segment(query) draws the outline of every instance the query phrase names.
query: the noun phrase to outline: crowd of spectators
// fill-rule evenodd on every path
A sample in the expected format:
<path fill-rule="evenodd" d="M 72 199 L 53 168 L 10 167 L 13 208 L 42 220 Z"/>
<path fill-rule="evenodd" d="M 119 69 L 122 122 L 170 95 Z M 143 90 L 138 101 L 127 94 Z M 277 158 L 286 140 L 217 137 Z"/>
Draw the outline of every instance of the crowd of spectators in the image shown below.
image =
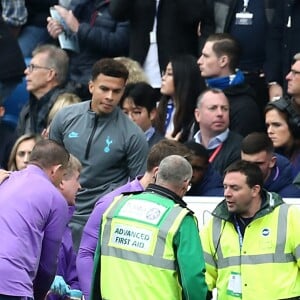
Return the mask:
<path fill-rule="evenodd" d="M 72 0 L 68 1 L 0 0 L 0 182 L 10 194 L 6 197 L 0 194 L 0 204 L 14 197 L 13 187 L 17 178 L 21 177 L 21 188 L 30 182 L 25 176 L 37 176 L 36 183 L 43 182 L 43 177 L 50 176 L 50 183 L 43 183 L 55 196 L 61 215 L 68 216 L 59 194 L 53 188 L 53 184 L 60 190 L 69 207 L 67 234 L 72 255 L 72 269 L 76 274 L 75 255 L 78 274 L 74 288 L 82 290 L 87 300 L 91 292 L 93 262 L 101 225 L 101 218 L 116 196 L 129 192 L 144 192 L 149 184 L 156 184 L 156 175 L 160 162 L 169 155 L 178 155 L 187 159 L 192 168 L 191 190 L 184 184 L 185 194 L 196 197 L 223 196 L 223 175 L 231 164 L 240 160 L 256 164 L 262 173 L 262 188 L 286 198 L 300 198 L 300 45 L 296 35 L 300 27 L 300 4 L 296 1 L 273 0 L 265 1 L 177 0 Z M 1 295 L 44 298 L 48 283 L 53 279 L 54 258 L 51 262 L 51 274 L 46 270 L 37 262 L 26 282 L 26 288 L 15 293 L 3 283 L 0 288 L 0 300 L 6 300 Z M 67 293 L 69 289 L 59 289 L 66 284 L 60 264 L 51 288 L 58 293 Z M 16 124 L 5 120 L 6 109 L 10 103 L 19 104 Z M 46 225 L 35 238 L 38 249 L 43 254 L 43 235 L 51 237 Z M 10 102 L 10 97 L 23 79 L 25 91 L 14 102 Z M 60 170 L 66 168 L 66 151 L 72 156 L 68 163 L 74 163 L 69 177 Z M 66 226 L 62 221 L 59 225 L 60 237 L 55 237 L 55 256 L 58 252 L 57 246 Z M 43 280 L 45 275 L 47 279 L 40 290 L 33 282 Z M 44 214 L 52 214 L 50 197 Z M 62 42 L 62 34 L 70 43 L 67 48 Z M 10 221 L 0 213 L 0 223 Z M 27 188 L 25 197 L 30 204 L 30 192 Z M 55 10 L 58 17 L 50 14 L 50 9 Z M 40 192 L 32 197 L 41 197 Z M 5 271 L 10 268 L 7 262 Z"/>

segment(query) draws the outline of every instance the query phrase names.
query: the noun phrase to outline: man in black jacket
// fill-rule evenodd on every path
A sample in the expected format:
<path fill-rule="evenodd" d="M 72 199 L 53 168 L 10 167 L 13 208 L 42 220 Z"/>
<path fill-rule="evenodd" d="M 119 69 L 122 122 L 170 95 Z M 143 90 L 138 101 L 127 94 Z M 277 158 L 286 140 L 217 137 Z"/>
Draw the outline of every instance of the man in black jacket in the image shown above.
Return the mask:
<path fill-rule="evenodd" d="M 26 80 L 26 88 L 30 95 L 29 102 L 21 109 L 17 127 L 17 134 L 20 135 L 27 133 L 34 133 L 41 134 L 43 130 L 47 127 L 47 116 L 58 95 L 62 92 L 62 87 L 66 80 L 68 72 L 68 66 L 69 62 L 68 57 L 65 51 L 53 45 L 49 45 L 38 46 L 33 52 L 33 56 L 29 64 L 25 70 Z"/>
<path fill-rule="evenodd" d="M 209 36 L 202 50 L 202 54 L 198 60 L 198 64 L 202 75 L 206 80 L 207 87 L 221 89 L 228 98 L 230 105 L 230 129 L 244 136 L 254 131 L 264 131 L 264 125 L 263 118 L 255 101 L 255 95 L 253 90 L 249 85 L 245 83 L 245 79 L 243 73 L 237 69 L 239 65 L 241 50 L 239 43 L 231 35 L 224 33 L 220 33 Z"/>
<path fill-rule="evenodd" d="M 208 10 L 214 17 L 215 32 L 222 33 L 229 33 L 240 43 L 242 50 L 240 62 L 240 68 L 245 77 L 245 81 L 255 90 L 257 104 L 262 112 L 268 100 L 268 88 L 264 72 L 264 64 L 266 60 L 266 51 L 265 47 L 268 34 L 268 28 L 273 19 L 275 8 L 276 0 L 247 1 L 239 0 L 212 0 L 208 2 Z"/>
<path fill-rule="evenodd" d="M 300 25 L 300 2 L 295 0 L 276 0 L 277 5 L 275 9 L 274 17 L 271 26 L 267 44 L 266 74 L 269 84 L 269 91 L 270 99 L 277 96 L 281 96 L 285 94 L 287 86 L 286 84 L 285 77 L 288 73 L 292 64 L 294 55 L 300 51 L 299 29 Z"/>
<path fill-rule="evenodd" d="M 224 93 L 219 89 L 208 89 L 198 96 L 197 107 L 195 110 L 195 118 L 198 123 L 200 129 L 194 136 L 195 142 L 203 145 L 208 150 L 209 156 L 209 161 L 214 169 L 218 171 L 222 175 L 227 166 L 240 158 L 240 150 L 242 139 L 243 139 L 241 135 L 229 130 L 229 109 L 230 105 L 228 100 Z"/>
<path fill-rule="evenodd" d="M 68 10 L 62 6 L 56 5 L 55 9 L 62 19 L 65 25 L 77 40 L 80 49 L 79 53 L 71 51 L 68 52 L 70 60 L 70 79 L 69 86 L 74 87 L 76 93 L 83 100 L 88 100 L 91 96 L 88 90 L 88 83 L 91 77 L 91 69 L 95 62 L 102 58 L 111 58 L 119 56 L 128 56 L 129 32 L 128 22 L 119 22 L 112 17 L 108 9 L 110 0 L 94 0 L 90 1 L 84 0 L 72 0 Z M 47 18 L 48 23 L 47 27 L 48 31 L 53 38 L 57 38 L 59 34 L 64 31 L 63 25 L 58 21 L 51 17 Z"/>

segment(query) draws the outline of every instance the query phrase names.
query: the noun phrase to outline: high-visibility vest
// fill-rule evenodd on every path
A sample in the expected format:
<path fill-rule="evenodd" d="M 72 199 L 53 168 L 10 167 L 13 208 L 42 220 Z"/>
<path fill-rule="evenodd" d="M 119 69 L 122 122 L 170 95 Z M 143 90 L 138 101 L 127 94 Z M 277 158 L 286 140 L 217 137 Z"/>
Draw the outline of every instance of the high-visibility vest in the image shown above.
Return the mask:
<path fill-rule="evenodd" d="M 206 281 L 210 290 L 216 287 L 218 291 L 218 299 L 235 300 L 239 299 L 248 300 L 256 300 L 261 299 L 266 300 L 285 299 L 300 296 L 300 275 L 299 271 L 300 263 L 300 212 L 295 206 L 291 210 L 287 204 L 282 204 L 269 213 L 261 217 L 255 219 L 246 227 L 242 243 L 233 223 L 213 216 L 205 228 L 200 232 L 206 265 Z M 229 281 L 233 274 L 240 274 L 241 282 L 241 295 L 233 295 L 228 290 Z"/>
<path fill-rule="evenodd" d="M 115 300 L 152 299 L 182 299 L 182 289 L 179 282 L 178 273 L 175 261 L 176 257 L 173 248 L 173 239 L 184 217 L 188 214 L 188 210 L 176 204 L 171 200 L 156 194 L 147 192 L 136 195 L 132 195 L 127 197 L 117 197 L 103 216 L 101 235 L 101 257 L 100 261 L 101 267 L 100 286 L 103 299 Z"/>

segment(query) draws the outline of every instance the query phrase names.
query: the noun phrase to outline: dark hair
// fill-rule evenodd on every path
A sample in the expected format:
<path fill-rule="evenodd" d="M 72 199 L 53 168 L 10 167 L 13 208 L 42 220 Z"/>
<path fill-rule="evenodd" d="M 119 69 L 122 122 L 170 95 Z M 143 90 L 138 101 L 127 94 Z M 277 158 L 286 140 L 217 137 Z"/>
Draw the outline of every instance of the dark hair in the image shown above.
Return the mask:
<path fill-rule="evenodd" d="M 201 144 L 197 143 L 193 141 L 189 141 L 184 144 L 187 148 L 191 150 L 192 154 L 194 154 L 196 156 L 205 158 L 205 159 L 208 163 L 209 158 L 209 154 L 206 148 Z"/>
<path fill-rule="evenodd" d="M 66 149 L 55 141 L 50 139 L 43 139 L 45 140 L 38 141 L 34 147 L 30 155 L 29 163 L 37 165 L 41 167 L 42 168 L 48 168 L 52 166 L 61 164 L 64 168 L 67 168 L 69 157 L 70 156 Z"/>
<path fill-rule="evenodd" d="M 94 80 L 98 77 L 99 73 L 107 76 L 119 78 L 123 78 L 125 82 L 127 81 L 129 74 L 129 73 L 125 65 L 118 61 L 113 59 L 114 58 L 106 58 L 98 60 L 93 66 L 92 69 L 92 80 Z"/>
<path fill-rule="evenodd" d="M 177 133 L 183 130 L 180 140 L 182 142 L 186 141 L 191 127 L 194 122 L 194 110 L 196 106 L 197 98 L 201 91 L 205 87 L 204 82 L 195 57 L 194 56 L 185 54 L 176 56 L 170 59 L 170 62 L 172 66 L 175 92 L 173 101 L 174 101 L 176 109 L 173 122 L 174 122 L 174 130 L 171 136 L 175 137 Z M 156 127 L 163 135 L 165 131 L 165 124 L 168 101 L 170 97 L 167 95 L 163 95 L 160 100 L 158 107 L 158 113 L 155 121 Z"/>
<path fill-rule="evenodd" d="M 219 57 L 223 55 L 227 55 L 229 59 L 229 67 L 232 72 L 234 72 L 239 65 L 242 49 L 240 45 L 236 39 L 231 35 L 227 33 L 216 33 L 211 35 L 207 38 L 206 42 L 213 42 L 213 46 L 212 48 L 215 53 L 217 57 Z"/>
<path fill-rule="evenodd" d="M 147 160 L 147 171 L 151 171 L 154 167 L 157 167 L 164 158 L 170 155 L 180 155 L 186 158 L 188 158 L 191 154 L 190 150 L 184 145 L 179 142 L 172 140 L 164 139 L 153 145 L 149 152 Z"/>
<path fill-rule="evenodd" d="M 126 85 L 124 93 L 120 101 L 120 106 L 123 107 L 124 101 L 128 97 L 132 98 L 133 101 L 136 106 L 145 107 L 149 113 L 154 109 L 156 108 L 156 103 L 159 99 L 156 99 L 156 93 L 153 87 L 147 83 L 143 82 L 139 82 L 137 83 L 131 83 Z"/>
<path fill-rule="evenodd" d="M 241 147 L 241 151 L 246 154 L 254 154 L 258 153 L 262 151 L 266 151 L 268 153 L 272 154 L 274 151 L 274 149 L 272 141 L 266 133 L 262 132 L 253 132 L 248 135 L 242 140 Z"/>
<path fill-rule="evenodd" d="M 251 188 L 256 185 L 258 185 L 262 188 L 263 188 L 264 182 L 263 178 L 263 174 L 261 170 L 258 165 L 252 162 L 250 162 L 242 160 L 238 160 L 227 167 L 224 172 L 224 176 L 229 173 L 235 172 L 239 172 L 245 175 L 246 177 L 246 181 L 247 185 Z"/>
<path fill-rule="evenodd" d="M 269 111 L 275 109 L 280 112 L 282 113 L 284 118 L 287 123 L 289 130 L 294 139 L 300 139 L 300 117 L 294 109 L 290 101 L 290 100 L 284 98 L 280 98 L 274 101 L 271 101 L 266 105 L 265 110 L 265 114 Z"/>

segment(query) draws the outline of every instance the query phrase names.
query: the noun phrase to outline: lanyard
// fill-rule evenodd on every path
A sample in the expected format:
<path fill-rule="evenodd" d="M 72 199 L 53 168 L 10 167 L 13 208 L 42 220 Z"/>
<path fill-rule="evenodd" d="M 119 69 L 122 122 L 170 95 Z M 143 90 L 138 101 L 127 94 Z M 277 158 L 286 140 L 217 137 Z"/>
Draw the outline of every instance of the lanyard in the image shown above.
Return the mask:
<path fill-rule="evenodd" d="M 243 241 L 243 237 L 241 233 L 240 227 L 238 223 L 236 215 L 234 215 L 234 217 L 236 228 L 238 234 L 239 240 L 240 249 L 242 249 Z"/>
<path fill-rule="evenodd" d="M 248 5 L 250 0 L 243 0 L 243 4 L 244 2 L 243 7 L 243 12 L 246 12 Z"/>
<path fill-rule="evenodd" d="M 214 151 L 209 158 L 209 163 L 212 163 L 214 160 L 216 156 L 217 156 L 221 149 L 223 144 L 221 143 Z"/>
<path fill-rule="evenodd" d="M 174 108 L 174 106 L 173 101 L 169 101 L 169 103 L 167 105 L 167 111 L 165 123 L 165 128 L 166 130 L 168 126 L 171 121 L 172 116 Z"/>

